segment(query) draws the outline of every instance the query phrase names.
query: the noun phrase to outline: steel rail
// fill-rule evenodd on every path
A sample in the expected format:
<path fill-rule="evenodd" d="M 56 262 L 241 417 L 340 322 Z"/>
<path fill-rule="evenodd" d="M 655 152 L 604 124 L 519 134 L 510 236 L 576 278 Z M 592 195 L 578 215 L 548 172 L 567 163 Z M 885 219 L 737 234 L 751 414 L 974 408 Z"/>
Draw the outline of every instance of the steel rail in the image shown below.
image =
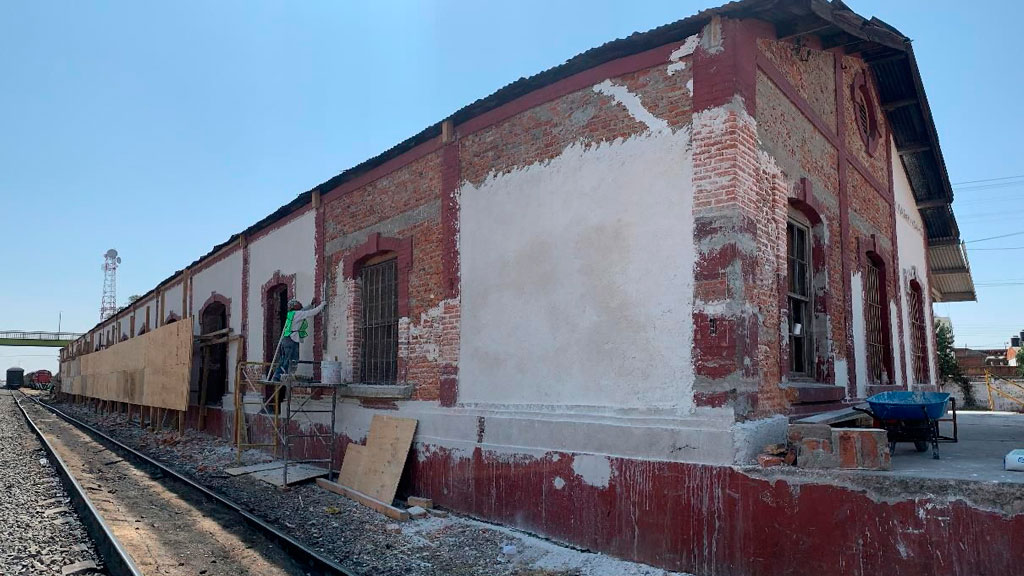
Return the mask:
<path fill-rule="evenodd" d="M 20 400 L 12 392 L 11 396 L 31 429 L 39 439 L 55 468 L 62 483 L 71 499 L 73 507 L 82 521 L 89 535 L 96 545 L 97 549 L 105 564 L 107 572 L 112 576 L 144 576 L 128 554 L 88 497 L 84 489 L 71 473 L 68 467 L 21 404 Z M 29 397 L 19 391 L 22 396 Z"/>
<path fill-rule="evenodd" d="M 356 576 L 356 574 L 313 550 L 274 526 L 252 514 L 240 505 L 202 485 L 162 463 L 136 450 L 105 434 L 87 423 L 80 421 L 50 405 L 26 395 L 24 396 L 71 424 L 103 442 L 114 446 L 132 458 L 158 469 L 164 474 L 171 477 L 204 495 L 208 499 L 230 509 L 242 517 L 248 523 L 284 549 L 292 558 L 304 564 L 311 574 L 327 576 Z"/>

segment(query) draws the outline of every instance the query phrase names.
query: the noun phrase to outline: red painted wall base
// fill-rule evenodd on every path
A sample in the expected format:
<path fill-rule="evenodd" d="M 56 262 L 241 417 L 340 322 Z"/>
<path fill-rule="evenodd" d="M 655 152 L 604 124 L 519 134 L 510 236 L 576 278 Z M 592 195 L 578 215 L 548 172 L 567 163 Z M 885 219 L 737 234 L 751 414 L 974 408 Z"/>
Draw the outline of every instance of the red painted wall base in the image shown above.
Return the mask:
<path fill-rule="evenodd" d="M 828 483 L 831 476 L 759 478 L 733 467 L 587 456 L 591 484 L 575 472 L 573 454 L 547 453 L 542 457 L 486 451 L 479 447 L 469 452 L 419 444 L 408 460 L 400 492 L 432 498 L 437 504 L 465 514 L 522 529 L 596 551 L 665 568 L 702 575 L 743 576 L 875 576 L 880 574 L 921 575 L 1017 575 L 1024 564 L 1024 514 L 1004 515 L 957 500 L 948 501 L 927 494 L 934 488 L 923 479 L 918 495 L 874 497 L 866 491 Z M 230 413 L 225 418 L 208 418 L 208 422 L 220 421 L 225 438 L 232 437 Z M 338 438 L 339 448 L 349 443 L 349 438 Z M 305 453 L 315 455 L 321 450 L 310 446 Z"/>

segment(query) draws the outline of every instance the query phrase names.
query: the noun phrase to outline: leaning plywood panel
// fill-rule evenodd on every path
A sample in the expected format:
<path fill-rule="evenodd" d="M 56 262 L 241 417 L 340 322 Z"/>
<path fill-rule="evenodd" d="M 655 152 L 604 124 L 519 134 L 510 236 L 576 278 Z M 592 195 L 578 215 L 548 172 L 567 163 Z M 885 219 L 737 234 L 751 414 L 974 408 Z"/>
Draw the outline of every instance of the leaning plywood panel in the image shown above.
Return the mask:
<path fill-rule="evenodd" d="M 339 484 L 355 488 L 358 484 L 362 471 L 363 460 L 366 446 L 350 443 L 347 448 L 340 472 L 337 480 Z"/>
<path fill-rule="evenodd" d="M 417 423 L 416 419 L 410 419 L 379 415 L 374 415 L 367 440 L 366 446 L 361 455 L 361 464 L 356 489 L 385 503 L 390 503 L 394 498 L 403 469 L 411 446 Z"/>

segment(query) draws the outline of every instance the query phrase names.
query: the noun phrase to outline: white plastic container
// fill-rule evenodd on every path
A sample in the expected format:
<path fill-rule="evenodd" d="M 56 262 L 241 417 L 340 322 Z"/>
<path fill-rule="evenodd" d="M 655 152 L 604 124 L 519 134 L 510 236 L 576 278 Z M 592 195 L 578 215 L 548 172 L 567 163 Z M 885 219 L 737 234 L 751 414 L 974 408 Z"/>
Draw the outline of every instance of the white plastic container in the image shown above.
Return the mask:
<path fill-rule="evenodd" d="M 321 374 L 323 384 L 332 385 L 338 385 L 342 384 L 342 367 L 341 362 L 324 360 L 321 364 Z"/>
<path fill-rule="evenodd" d="M 1004 465 L 1004 470 L 1020 471 L 1024 471 L 1024 449 L 1016 449 L 1011 451 L 1006 455 Z"/>

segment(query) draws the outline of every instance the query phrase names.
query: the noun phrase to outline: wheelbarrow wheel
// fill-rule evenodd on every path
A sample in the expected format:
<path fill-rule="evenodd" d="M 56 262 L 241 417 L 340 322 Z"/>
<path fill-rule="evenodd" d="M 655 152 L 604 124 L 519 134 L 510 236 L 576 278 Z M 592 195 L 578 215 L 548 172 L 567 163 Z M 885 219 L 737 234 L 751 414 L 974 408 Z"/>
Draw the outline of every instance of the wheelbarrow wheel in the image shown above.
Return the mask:
<path fill-rule="evenodd" d="M 920 441 L 914 441 L 914 446 L 917 452 L 924 452 L 928 450 L 928 441 L 918 440 Z"/>

